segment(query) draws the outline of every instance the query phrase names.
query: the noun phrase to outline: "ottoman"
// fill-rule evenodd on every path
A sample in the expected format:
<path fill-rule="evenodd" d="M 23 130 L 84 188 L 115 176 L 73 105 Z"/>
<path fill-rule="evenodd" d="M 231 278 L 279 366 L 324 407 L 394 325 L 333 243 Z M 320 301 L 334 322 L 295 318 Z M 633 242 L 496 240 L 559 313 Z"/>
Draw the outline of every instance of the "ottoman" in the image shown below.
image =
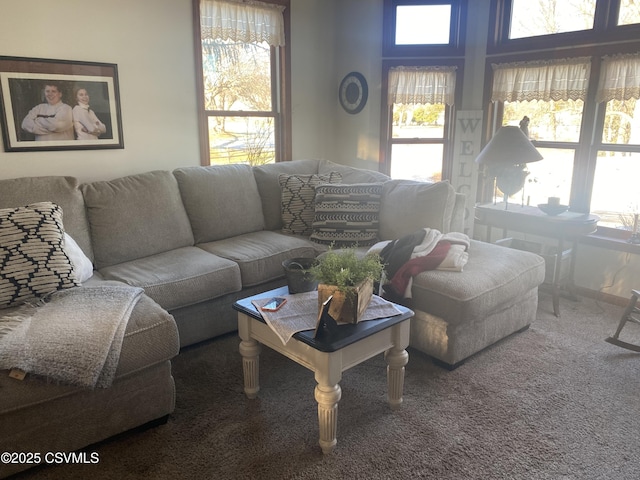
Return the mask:
<path fill-rule="evenodd" d="M 410 346 L 432 357 L 448 368 L 454 368 L 460 365 L 465 359 L 515 332 L 526 329 L 535 320 L 538 300 L 538 287 L 545 279 L 545 262 L 541 256 L 529 252 L 507 249 L 493 244 L 472 240 L 468 251 L 469 259 L 462 272 L 432 270 L 421 273 L 414 278 L 412 289 L 414 317 L 411 321 Z"/>

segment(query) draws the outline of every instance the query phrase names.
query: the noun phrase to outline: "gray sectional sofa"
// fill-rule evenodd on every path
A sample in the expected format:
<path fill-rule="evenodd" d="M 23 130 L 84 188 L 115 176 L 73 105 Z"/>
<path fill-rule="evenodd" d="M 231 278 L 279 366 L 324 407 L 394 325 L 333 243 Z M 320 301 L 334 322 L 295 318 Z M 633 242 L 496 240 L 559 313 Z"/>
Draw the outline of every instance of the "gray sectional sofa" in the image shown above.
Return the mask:
<path fill-rule="evenodd" d="M 172 172 L 154 171 L 113 180 L 81 184 L 71 177 L 27 177 L 0 181 L 0 208 L 9 208 L 41 201 L 55 202 L 63 208 L 65 229 L 94 264 L 93 276 L 80 287 L 105 284 L 142 286 L 145 294 L 136 306 L 127 327 L 115 381 L 110 388 L 87 389 L 52 383 L 32 376 L 18 382 L 0 370 L 0 451 L 72 451 L 171 414 L 176 393 L 169 363 L 182 347 L 237 330 L 236 315 L 231 306 L 237 299 L 286 284 L 282 263 L 287 258 L 316 256 L 328 248 L 303 236 L 283 233 L 280 174 L 302 175 L 339 173 L 342 184 L 383 183 L 379 221 L 380 240 L 394 240 L 426 226 L 445 232 L 462 230 L 464 198 L 445 182 L 434 184 L 393 180 L 377 172 L 357 169 L 325 161 L 301 160 L 255 167 L 244 165 L 180 168 Z M 527 326 L 534 320 L 537 306 L 537 289 L 544 279 L 544 260 L 537 255 L 472 240 L 463 272 L 426 271 L 413 278 L 413 308 L 416 313 L 411 326 L 411 346 L 453 367 L 482 349 Z M 29 466 L 0 465 L 0 478 Z"/>

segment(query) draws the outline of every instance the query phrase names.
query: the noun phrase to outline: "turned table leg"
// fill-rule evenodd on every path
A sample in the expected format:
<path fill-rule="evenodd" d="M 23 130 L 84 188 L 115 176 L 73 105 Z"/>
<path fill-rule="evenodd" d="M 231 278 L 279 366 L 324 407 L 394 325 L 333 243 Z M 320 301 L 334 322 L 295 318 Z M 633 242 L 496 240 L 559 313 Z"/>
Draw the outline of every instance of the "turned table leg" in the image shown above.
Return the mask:
<path fill-rule="evenodd" d="M 259 344 L 255 340 L 249 339 L 240 342 L 239 350 L 242 357 L 244 381 L 244 392 L 249 399 L 255 399 L 259 390 L 259 355 L 261 348 Z"/>
<path fill-rule="evenodd" d="M 318 384 L 315 389 L 315 398 L 318 404 L 319 437 L 319 443 L 324 454 L 328 454 L 333 451 L 337 443 L 337 427 L 338 403 L 341 398 L 341 389 L 339 385 L 327 386 Z"/>
<path fill-rule="evenodd" d="M 244 381 L 244 389 L 246 396 L 250 399 L 256 398 L 259 388 L 259 355 L 261 351 L 261 346 L 251 335 L 251 319 L 247 316 L 243 314 L 239 314 L 238 319 L 238 329 L 241 340 L 239 347 L 239 351 L 242 357 Z"/>
<path fill-rule="evenodd" d="M 403 394 L 405 366 L 408 362 L 409 356 L 406 350 L 409 344 L 410 328 L 410 323 L 407 321 L 392 327 L 392 332 L 393 346 L 385 352 L 385 357 L 387 365 L 388 400 L 389 404 L 392 409 L 399 408 L 403 401 Z"/>
<path fill-rule="evenodd" d="M 400 407 L 403 401 L 403 393 L 405 366 L 408 362 L 409 355 L 406 350 L 394 347 L 387 351 L 385 355 L 387 366 L 388 398 L 389 405 L 394 409 Z"/>
<path fill-rule="evenodd" d="M 314 360 L 315 370 L 315 379 L 317 383 L 315 390 L 315 396 L 318 406 L 319 444 L 324 454 L 328 454 L 333 451 L 337 443 L 337 434 L 338 404 L 341 398 L 341 387 L 339 386 L 342 376 L 342 356 L 340 352 L 327 353 L 318 352 Z"/>

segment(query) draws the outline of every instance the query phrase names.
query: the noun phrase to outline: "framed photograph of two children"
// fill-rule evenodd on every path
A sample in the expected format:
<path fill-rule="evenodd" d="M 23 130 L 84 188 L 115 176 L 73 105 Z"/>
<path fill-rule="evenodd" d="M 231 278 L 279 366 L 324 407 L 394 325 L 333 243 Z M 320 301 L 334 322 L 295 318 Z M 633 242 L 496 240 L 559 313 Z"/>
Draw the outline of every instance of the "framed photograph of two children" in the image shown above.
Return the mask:
<path fill-rule="evenodd" d="M 0 101 L 2 112 L 2 131 L 5 152 L 99 149 L 124 148 L 118 84 L 117 68 L 115 64 L 0 56 Z"/>

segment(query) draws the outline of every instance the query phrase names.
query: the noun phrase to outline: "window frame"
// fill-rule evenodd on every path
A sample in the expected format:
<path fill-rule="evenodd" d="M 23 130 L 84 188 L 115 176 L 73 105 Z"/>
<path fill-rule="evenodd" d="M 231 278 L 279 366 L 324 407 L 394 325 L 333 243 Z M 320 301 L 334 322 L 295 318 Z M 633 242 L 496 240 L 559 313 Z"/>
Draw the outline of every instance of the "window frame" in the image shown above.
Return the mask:
<path fill-rule="evenodd" d="M 464 59 L 451 59 L 437 58 L 439 59 L 406 60 L 396 59 L 383 61 L 381 112 L 381 125 L 380 136 L 381 140 L 379 170 L 389 176 L 391 169 L 391 153 L 393 145 L 402 144 L 410 145 L 431 144 L 443 144 L 442 179 L 451 180 L 453 171 L 453 138 L 455 122 L 455 105 L 461 104 L 462 94 L 462 80 L 464 73 Z M 457 67 L 456 74 L 455 99 L 454 104 L 445 106 L 445 127 L 442 138 L 430 138 L 426 137 L 414 138 L 400 138 L 394 139 L 392 135 L 393 127 L 393 107 L 387 104 L 388 90 L 388 77 L 390 69 L 399 66 L 453 66 Z"/>
<path fill-rule="evenodd" d="M 383 57 L 413 57 L 436 56 L 464 56 L 466 15 L 467 11 L 467 0 L 384 0 L 383 9 Z M 396 19 L 396 6 L 408 6 L 451 5 L 449 44 L 395 45 Z"/>
<path fill-rule="evenodd" d="M 594 27 L 590 30 L 585 30 L 514 39 L 509 39 L 509 33 L 512 5 L 512 0 L 492 0 L 490 13 L 487 54 L 519 52 L 524 50 L 583 47 L 598 45 L 611 42 L 624 42 L 633 37 L 640 38 L 640 24 L 623 25 L 617 26 L 620 0 L 597 0 L 594 21 Z"/>
<path fill-rule="evenodd" d="M 264 3 L 279 5 L 286 7 L 283 13 L 285 34 L 285 45 L 281 47 L 271 47 L 272 107 L 271 111 L 226 111 L 206 110 L 204 106 L 204 76 L 202 58 L 202 48 L 200 14 L 200 0 L 192 0 L 193 29 L 194 33 L 194 51 L 196 75 L 196 98 L 198 114 L 198 129 L 200 152 L 200 163 L 204 166 L 210 166 L 210 149 L 208 127 L 209 118 L 213 116 L 244 117 L 274 117 L 275 163 L 292 159 L 291 108 L 291 54 L 290 41 L 291 37 L 290 18 L 290 0 L 260 0 Z"/>
<path fill-rule="evenodd" d="M 511 0 L 492 0 L 489 39 L 485 69 L 484 104 L 488 106 L 485 110 L 487 128 L 485 138 L 486 142 L 491 135 L 492 127 L 502 125 L 503 111 L 503 102 L 491 103 L 491 93 L 493 81 L 493 70 L 490 64 L 584 56 L 591 57 L 591 71 L 587 93 L 585 100 L 579 139 L 577 143 L 569 142 L 531 141 L 537 147 L 558 148 L 575 147 L 574 163 L 570 204 L 573 211 L 588 213 L 590 208 L 598 151 L 627 151 L 640 152 L 640 145 L 616 145 L 602 142 L 602 134 L 605 118 L 606 103 L 595 103 L 603 56 L 609 55 L 640 52 L 640 24 L 617 26 L 619 0 L 598 0 L 593 30 L 510 40 L 505 40 L 509 26 Z M 598 236 L 613 239 L 628 238 L 632 232 L 621 233 L 619 229 L 599 226 Z M 490 201 L 490 189 L 482 183 L 479 188 L 479 201 Z"/>

